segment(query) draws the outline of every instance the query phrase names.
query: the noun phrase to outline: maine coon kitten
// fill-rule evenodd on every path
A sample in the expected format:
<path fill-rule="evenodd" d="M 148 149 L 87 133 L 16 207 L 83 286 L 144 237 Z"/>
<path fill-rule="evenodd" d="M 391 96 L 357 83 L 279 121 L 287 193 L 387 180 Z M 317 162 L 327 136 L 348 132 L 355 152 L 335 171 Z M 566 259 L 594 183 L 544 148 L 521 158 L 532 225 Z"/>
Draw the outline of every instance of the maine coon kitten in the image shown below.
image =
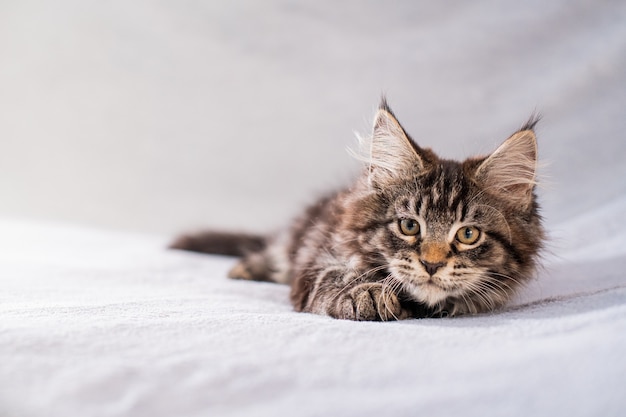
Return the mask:
<path fill-rule="evenodd" d="M 383 98 L 375 120 L 371 137 L 362 144 L 367 164 L 362 174 L 351 187 L 321 198 L 287 229 L 277 235 L 266 237 L 208 232 L 180 237 L 171 247 L 179 249 L 242 256 L 242 260 L 230 272 L 229 277 L 249 280 L 272 281 L 291 285 L 291 300 L 296 310 L 352 320 L 386 320 L 486 312 L 501 306 L 533 275 L 544 236 L 534 191 L 537 160 L 536 138 L 533 129 L 537 121 L 534 117 L 490 155 L 458 162 L 439 158 L 431 150 L 420 147 L 407 134 Z"/>

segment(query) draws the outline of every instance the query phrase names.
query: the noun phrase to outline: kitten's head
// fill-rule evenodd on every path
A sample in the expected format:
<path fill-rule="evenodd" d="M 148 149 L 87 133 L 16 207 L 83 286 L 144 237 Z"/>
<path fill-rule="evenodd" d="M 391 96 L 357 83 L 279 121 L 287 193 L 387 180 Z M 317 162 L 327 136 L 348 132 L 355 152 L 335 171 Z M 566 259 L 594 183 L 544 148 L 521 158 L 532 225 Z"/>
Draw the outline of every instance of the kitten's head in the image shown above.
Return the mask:
<path fill-rule="evenodd" d="M 360 243 L 367 252 L 379 254 L 387 266 L 387 283 L 400 288 L 413 299 L 431 308 L 452 314 L 488 311 L 500 306 L 510 299 L 516 289 L 533 275 L 537 258 L 544 236 L 534 192 L 537 160 L 536 138 L 533 129 L 537 119 L 532 119 L 521 129 L 510 137 L 489 156 L 469 159 L 459 162 L 439 158 L 432 151 L 419 147 L 407 134 L 383 99 L 375 120 L 373 133 L 367 145 L 368 165 L 359 198 L 354 199 L 349 222 L 362 232 Z"/>

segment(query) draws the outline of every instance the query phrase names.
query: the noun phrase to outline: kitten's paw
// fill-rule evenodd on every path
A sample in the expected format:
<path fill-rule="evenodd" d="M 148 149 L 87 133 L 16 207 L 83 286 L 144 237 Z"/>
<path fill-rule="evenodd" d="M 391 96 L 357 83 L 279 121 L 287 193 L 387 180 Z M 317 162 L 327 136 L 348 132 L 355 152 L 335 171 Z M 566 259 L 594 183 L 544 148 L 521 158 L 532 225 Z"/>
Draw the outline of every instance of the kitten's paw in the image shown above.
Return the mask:
<path fill-rule="evenodd" d="M 228 277 L 234 279 L 261 281 L 277 282 L 276 275 L 266 255 L 262 253 L 253 253 L 240 260 L 228 273 Z"/>
<path fill-rule="evenodd" d="M 397 297 L 389 288 L 380 283 L 365 283 L 355 287 L 338 300 L 336 314 L 331 314 L 337 318 L 364 321 L 375 321 L 380 320 L 385 321 L 407 319 L 410 315 L 408 310 L 404 309 Z"/>
<path fill-rule="evenodd" d="M 240 261 L 233 266 L 228 273 L 228 277 L 232 279 L 251 280 L 255 280 L 255 279 L 249 267 L 245 261 Z"/>

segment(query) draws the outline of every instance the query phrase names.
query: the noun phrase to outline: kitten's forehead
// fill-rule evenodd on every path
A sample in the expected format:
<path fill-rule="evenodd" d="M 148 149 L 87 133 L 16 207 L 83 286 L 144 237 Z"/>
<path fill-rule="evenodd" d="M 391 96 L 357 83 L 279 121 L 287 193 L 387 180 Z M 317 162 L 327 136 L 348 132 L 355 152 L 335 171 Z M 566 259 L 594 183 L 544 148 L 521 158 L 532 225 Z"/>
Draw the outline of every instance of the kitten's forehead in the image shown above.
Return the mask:
<path fill-rule="evenodd" d="M 417 216 L 425 220 L 433 227 L 437 225 L 447 226 L 456 221 L 460 221 L 467 213 L 467 205 L 474 195 L 474 186 L 464 173 L 463 164 L 453 161 L 440 161 L 425 175 L 417 176 L 406 182 L 407 186 L 397 190 L 394 208 L 396 213 L 402 216 Z"/>

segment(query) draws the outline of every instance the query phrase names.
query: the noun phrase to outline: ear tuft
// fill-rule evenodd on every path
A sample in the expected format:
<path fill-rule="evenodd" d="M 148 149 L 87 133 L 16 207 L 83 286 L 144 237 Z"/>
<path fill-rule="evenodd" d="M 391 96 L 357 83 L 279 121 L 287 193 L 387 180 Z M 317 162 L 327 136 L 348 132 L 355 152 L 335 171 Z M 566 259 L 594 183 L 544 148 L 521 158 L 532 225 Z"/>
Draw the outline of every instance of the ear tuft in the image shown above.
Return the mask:
<path fill-rule="evenodd" d="M 423 169 L 424 165 L 422 159 L 418 154 L 418 148 L 407 135 L 383 97 L 374 120 L 373 132 L 369 141 L 365 142 L 369 149 L 363 149 L 363 153 L 368 153 L 370 182 L 374 182 L 383 184 L 388 183 L 403 173 Z"/>
<path fill-rule="evenodd" d="M 542 117 L 541 114 L 537 113 L 538 112 L 533 112 L 527 122 L 517 131 L 520 132 L 527 130 L 530 130 L 534 132 L 535 127 Z"/>
<path fill-rule="evenodd" d="M 532 192 L 536 183 L 537 155 L 537 145 L 535 135 L 532 129 L 539 119 L 531 119 L 525 126 L 526 128 L 515 133 L 482 162 L 475 172 L 476 179 L 485 187 L 487 191 L 504 197 L 512 203 L 526 209 L 532 200 Z"/>
<path fill-rule="evenodd" d="M 378 109 L 381 110 L 387 111 L 389 113 L 395 118 L 397 119 L 395 115 L 388 104 L 387 100 L 385 95 L 383 94 L 381 97 L 381 98 Z"/>

